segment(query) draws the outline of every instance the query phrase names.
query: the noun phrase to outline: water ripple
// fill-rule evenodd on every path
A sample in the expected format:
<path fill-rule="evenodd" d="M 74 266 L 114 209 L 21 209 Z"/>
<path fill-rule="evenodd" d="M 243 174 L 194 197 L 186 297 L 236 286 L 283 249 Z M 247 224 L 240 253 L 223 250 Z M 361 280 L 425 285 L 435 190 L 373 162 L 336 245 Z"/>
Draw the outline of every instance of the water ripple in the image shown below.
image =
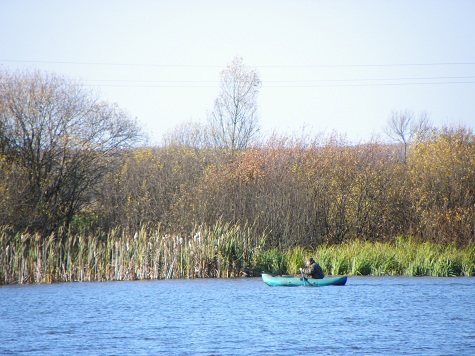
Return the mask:
<path fill-rule="evenodd" d="M 175 280 L 128 282 L 78 283 L 50 285 L 8 286 L 0 288 L 0 354 L 12 354 L 25 353 L 35 355 L 91 354 L 104 355 L 116 354 L 245 355 L 265 354 L 282 355 L 310 353 L 331 354 L 442 354 L 475 355 L 475 279 L 465 278 L 351 277 L 345 287 L 306 288 L 302 287 L 290 288 L 268 287 L 259 278 L 227 280 Z"/>

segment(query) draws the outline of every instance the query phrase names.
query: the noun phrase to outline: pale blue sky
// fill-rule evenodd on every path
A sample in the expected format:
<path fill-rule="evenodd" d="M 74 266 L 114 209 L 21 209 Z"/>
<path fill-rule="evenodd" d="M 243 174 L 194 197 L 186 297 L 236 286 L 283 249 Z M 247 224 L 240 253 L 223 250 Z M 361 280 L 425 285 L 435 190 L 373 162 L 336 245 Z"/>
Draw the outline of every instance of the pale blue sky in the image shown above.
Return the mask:
<path fill-rule="evenodd" d="M 192 1 L 98 0 L 66 1 L 0 0 L 0 65 L 5 68 L 37 68 L 83 79 L 84 83 L 99 89 L 103 98 L 116 103 L 138 119 L 155 142 L 159 142 L 164 132 L 188 120 L 204 121 L 219 91 L 219 73 L 236 56 L 243 57 L 245 64 L 257 69 L 264 83 L 258 99 L 262 132 L 277 131 L 290 134 L 301 131 L 304 126 L 314 132 L 320 131 L 346 133 L 351 140 L 368 140 L 372 134 L 379 134 L 392 110 L 412 110 L 418 115 L 425 111 L 436 126 L 460 123 L 475 128 L 475 0 L 407 0 L 369 1 L 347 0 L 310 1 L 290 0 Z"/>

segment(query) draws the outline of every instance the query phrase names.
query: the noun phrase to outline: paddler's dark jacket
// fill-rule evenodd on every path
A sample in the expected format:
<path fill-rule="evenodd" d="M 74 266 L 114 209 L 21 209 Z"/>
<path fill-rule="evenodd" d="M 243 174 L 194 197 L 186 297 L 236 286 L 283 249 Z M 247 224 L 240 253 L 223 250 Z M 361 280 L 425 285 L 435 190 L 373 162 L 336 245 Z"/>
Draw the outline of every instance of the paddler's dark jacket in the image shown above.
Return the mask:
<path fill-rule="evenodd" d="M 315 262 L 314 262 L 309 266 L 307 267 L 302 269 L 302 272 L 308 277 L 310 277 L 316 279 L 320 279 L 324 278 L 324 275 L 321 267 Z"/>

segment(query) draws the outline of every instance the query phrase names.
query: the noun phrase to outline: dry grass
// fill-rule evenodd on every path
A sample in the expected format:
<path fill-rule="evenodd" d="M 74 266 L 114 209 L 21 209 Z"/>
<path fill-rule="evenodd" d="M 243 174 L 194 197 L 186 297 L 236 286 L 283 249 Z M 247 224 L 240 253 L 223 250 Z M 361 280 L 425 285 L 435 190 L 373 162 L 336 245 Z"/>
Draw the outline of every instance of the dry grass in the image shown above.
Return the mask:
<path fill-rule="evenodd" d="M 47 283 L 77 281 L 129 280 L 175 278 L 238 277 L 245 271 L 252 273 L 251 266 L 256 265 L 256 259 L 264 244 L 265 236 L 251 237 L 250 229 L 224 224 L 209 228 L 202 226 L 198 227 L 188 236 L 172 236 L 160 233 L 160 229 L 150 230 L 143 229 L 129 234 L 123 231 L 113 230 L 104 236 L 83 236 L 69 235 L 59 240 L 55 234 L 45 238 L 37 234 L 22 234 L 14 233 L 7 228 L 0 229 L 0 284 L 25 283 Z"/>

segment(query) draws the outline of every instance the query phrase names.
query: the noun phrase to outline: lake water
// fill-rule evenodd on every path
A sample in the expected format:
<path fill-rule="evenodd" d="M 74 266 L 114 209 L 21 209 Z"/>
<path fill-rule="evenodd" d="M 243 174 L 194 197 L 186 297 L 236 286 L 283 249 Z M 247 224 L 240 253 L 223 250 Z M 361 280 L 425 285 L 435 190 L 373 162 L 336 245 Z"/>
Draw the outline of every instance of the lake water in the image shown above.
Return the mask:
<path fill-rule="evenodd" d="M 20 285 L 0 287 L 0 354 L 64 355 L 85 354 L 90 355 L 141 354 L 145 355 L 166 354 L 268 355 L 333 354 L 392 354 L 475 355 L 475 278 L 350 277 L 345 287 L 268 287 L 260 278 L 238 279 L 173 280 L 95 283 L 71 283 L 51 285 Z"/>

